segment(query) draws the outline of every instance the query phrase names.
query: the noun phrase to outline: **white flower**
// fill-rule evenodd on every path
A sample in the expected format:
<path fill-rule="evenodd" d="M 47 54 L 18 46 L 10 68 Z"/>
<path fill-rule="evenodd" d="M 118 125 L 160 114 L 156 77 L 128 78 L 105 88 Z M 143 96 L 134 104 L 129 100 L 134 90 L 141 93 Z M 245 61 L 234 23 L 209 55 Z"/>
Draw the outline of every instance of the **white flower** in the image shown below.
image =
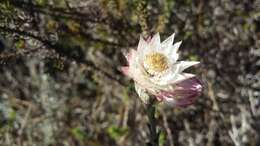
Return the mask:
<path fill-rule="evenodd" d="M 129 66 L 123 67 L 122 68 L 123 73 L 131 78 L 135 81 L 135 85 L 137 93 L 146 104 L 149 97 L 154 96 L 160 101 L 172 105 L 185 106 L 189 104 L 193 103 L 194 99 L 200 94 L 202 90 L 202 86 L 198 79 L 196 79 L 194 74 L 182 73 L 185 69 L 194 65 L 199 64 L 199 62 L 195 61 L 178 61 L 179 55 L 177 52 L 181 44 L 181 41 L 173 44 L 175 34 L 173 34 L 161 43 L 159 33 L 146 40 L 141 36 L 140 39 L 137 50 L 131 50 L 126 56 L 127 61 Z"/>

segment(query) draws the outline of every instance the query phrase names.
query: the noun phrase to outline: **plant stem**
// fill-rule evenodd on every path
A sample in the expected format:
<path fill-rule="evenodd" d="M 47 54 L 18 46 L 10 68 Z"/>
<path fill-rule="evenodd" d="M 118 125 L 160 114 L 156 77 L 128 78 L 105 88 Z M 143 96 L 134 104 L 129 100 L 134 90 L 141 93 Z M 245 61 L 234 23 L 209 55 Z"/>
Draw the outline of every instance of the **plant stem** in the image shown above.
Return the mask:
<path fill-rule="evenodd" d="M 152 102 L 148 104 L 147 107 L 147 115 L 149 120 L 148 127 L 150 132 L 149 139 L 150 137 L 150 142 L 146 145 L 151 146 L 159 146 L 159 132 L 157 132 L 157 121 L 155 117 L 155 114 L 156 108 L 154 104 L 154 102 Z"/>

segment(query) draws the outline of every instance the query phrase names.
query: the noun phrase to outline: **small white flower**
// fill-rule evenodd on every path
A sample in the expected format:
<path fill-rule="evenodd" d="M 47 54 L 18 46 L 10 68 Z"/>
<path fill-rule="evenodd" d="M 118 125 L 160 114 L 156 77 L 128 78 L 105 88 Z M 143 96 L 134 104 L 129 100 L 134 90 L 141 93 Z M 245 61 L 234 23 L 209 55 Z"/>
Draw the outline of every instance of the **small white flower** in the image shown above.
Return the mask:
<path fill-rule="evenodd" d="M 149 96 L 153 95 L 160 101 L 172 105 L 185 106 L 189 104 L 193 103 L 194 99 L 200 94 L 202 90 L 202 86 L 198 79 L 196 79 L 194 74 L 182 73 L 185 69 L 194 65 L 199 64 L 199 62 L 195 61 L 178 61 L 179 55 L 177 52 L 182 42 L 173 43 L 174 39 L 174 34 L 173 34 L 161 43 L 159 33 L 158 33 L 151 38 L 145 40 L 142 36 L 140 39 L 137 50 L 131 50 L 126 56 L 129 66 L 122 68 L 123 73 L 131 78 L 135 81 L 135 85 L 137 93 L 146 104 Z"/>

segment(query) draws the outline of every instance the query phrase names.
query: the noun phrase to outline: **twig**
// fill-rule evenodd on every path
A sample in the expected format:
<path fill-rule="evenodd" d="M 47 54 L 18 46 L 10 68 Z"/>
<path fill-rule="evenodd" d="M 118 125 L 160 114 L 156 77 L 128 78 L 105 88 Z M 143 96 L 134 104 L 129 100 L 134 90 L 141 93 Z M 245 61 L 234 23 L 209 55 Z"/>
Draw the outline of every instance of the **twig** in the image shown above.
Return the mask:
<path fill-rule="evenodd" d="M 101 73 L 107 77 L 108 78 L 115 81 L 120 85 L 125 86 L 125 84 L 124 82 L 108 73 L 103 69 L 102 69 L 94 64 L 94 63 L 88 60 L 78 58 L 74 57 L 71 57 L 61 51 L 62 46 L 59 45 L 61 44 L 55 43 L 36 35 L 32 33 L 19 30 L 6 27 L 2 26 L 0 26 L 0 30 L 11 33 L 16 33 L 20 35 L 27 36 L 39 41 L 46 46 L 47 46 L 46 49 L 53 51 L 55 52 L 52 52 L 58 55 L 60 59 L 62 59 L 67 62 L 72 62 L 74 61 L 80 64 L 83 64 L 87 66 L 92 68 L 92 69 Z M 14 57 L 15 55 L 19 55 L 19 53 L 17 54 L 14 53 L 14 56 L 12 53 L 11 56 L 6 56 L 7 58 L 10 57 Z M 0 60 L 5 58 L 3 55 L 0 55 Z M 32 51 L 31 49 L 29 52 Z"/>
<path fill-rule="evenodd" d="M 27 122 L 31 112 L 32 107 L 30 104 L 26 113 L 25 117 L 21 123 L 21 127 L 19 131 L 18 132 L 19 135 L 22 135 L 25 127 L 26 127 Z"/>
<path fill-rule="evenodd" d="M 9 2 L 14 6 L 18 8 L 22 9 L 25 11 L 35 11 L 35 12 L 44 14 L 49 15 L 54 17 L 58 17 L 68 19 L 80 20 L 85 21 L 96 23 L 99 22 L 106 22 L 106 18 L 104 18 L 98 15 L 98 16 L 95 17 L 91 16 L 96 14 L 94 13 L 84 13 L 78 12 L 72 11 L 74 12 L 68 11 L 71 9 L 66 9 L 58 7 L 55 7 L 51 5 L 46 4 L 45 6 L 42 6 L 35 4 L 27 2 L 14 0 L 10 0 Z M 89 17 L 90 16 L 92 17 Z"/>

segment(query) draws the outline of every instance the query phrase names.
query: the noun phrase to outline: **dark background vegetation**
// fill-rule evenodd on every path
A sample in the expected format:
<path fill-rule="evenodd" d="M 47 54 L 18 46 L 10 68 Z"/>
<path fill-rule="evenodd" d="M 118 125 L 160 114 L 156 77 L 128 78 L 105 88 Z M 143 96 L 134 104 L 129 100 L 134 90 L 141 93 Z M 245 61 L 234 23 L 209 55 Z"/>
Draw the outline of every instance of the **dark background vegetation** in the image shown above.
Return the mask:
<path fill-rule="evenodd" d="M 147 9 L 140 8 L 140 0 L 0 0 L 0 145 L 6 146 L 143 146 L 148 140 L 147 118 L 145 114 L 143 105 L 135 93 L 132 82 L 120 73 L 119 67 L 126 64 L 122 52 L 136 47 L 143 28 L 153 32 L 160 32 L 162 40 L 175 32 L 177 41 L 184 40 L 180 49 L 181 59 L 202 61 L 200 66 L 190 71 L 197 74 L 204 83 L 205 88 L 203 94 L 194 105 L 184 109 L 158 106 L 158 121 L 162 131 L 160 135 L 160 145 L 173 146 L 229 146 L 233 145 L 242 146 L 255 146 L 260 145 L 259 135 L 260 125 L 259 97 L 260 93 L 260 0 L 153 0 L 147 1 Z M 147 25 L 139 20 L 143 18 L 147 20 Z"/>

